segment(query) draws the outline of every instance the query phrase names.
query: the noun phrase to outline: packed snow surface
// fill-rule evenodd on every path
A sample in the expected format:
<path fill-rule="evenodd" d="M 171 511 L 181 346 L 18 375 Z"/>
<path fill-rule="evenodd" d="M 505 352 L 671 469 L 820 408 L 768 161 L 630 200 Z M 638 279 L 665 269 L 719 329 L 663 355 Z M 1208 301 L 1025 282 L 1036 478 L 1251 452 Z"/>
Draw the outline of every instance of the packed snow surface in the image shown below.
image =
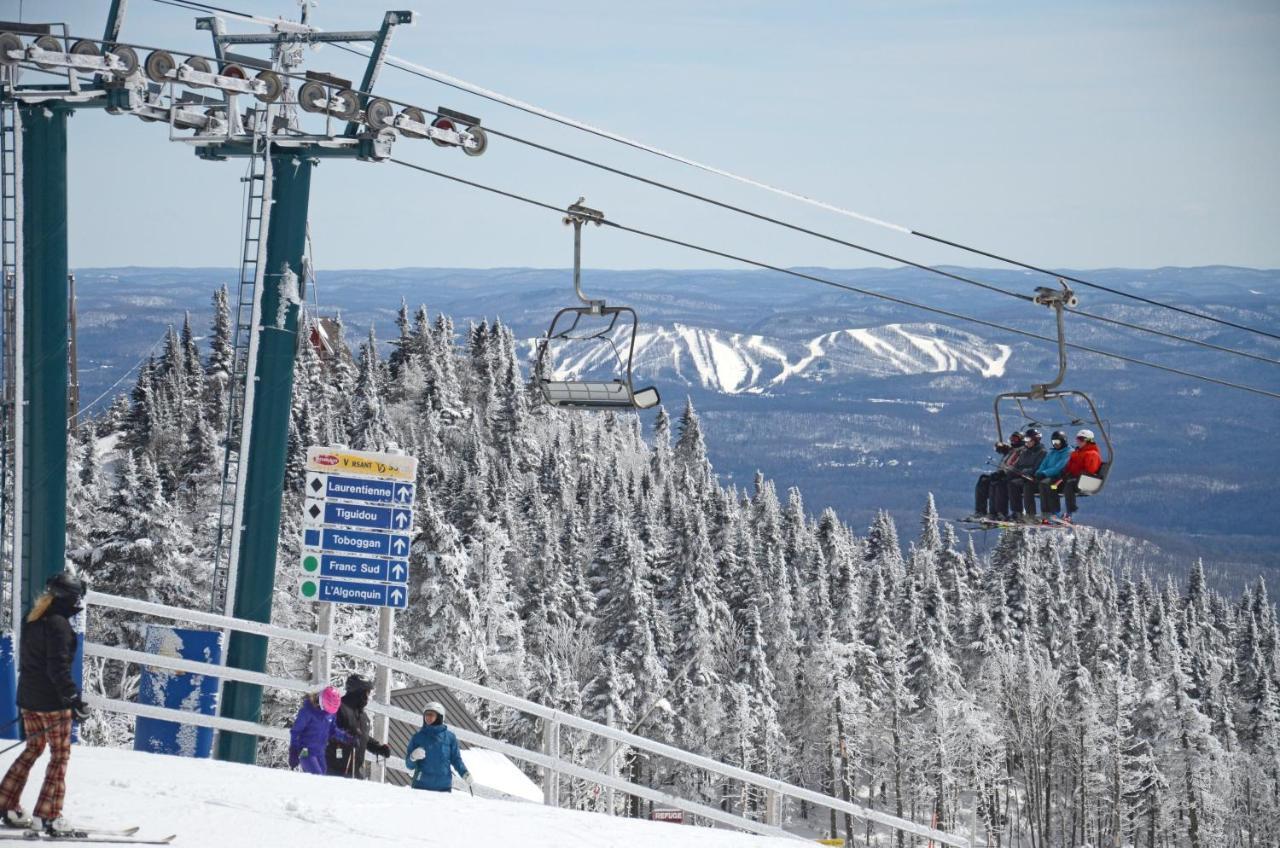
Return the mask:
<path fill-rule="evenodd" d="M 625 846 L 661 846 L 667 848 L 780 848 L 797 844 L 792 840 L 768 838 L 728 831 L 610 817 L 599 814 L 555 809 L 520 801 L 489 800 L 462 793 L 443 794 L 265 768 L 77 745 L 72 751 L 64 816 L 77 825 L 116 828 L 139 824 L 145 837 L 178 834 L 173 844 L 182 848 L 284 848 L 288 846 L 324 846 L 435 847 L 519 845 L 524 848 L 621 848 Z M 48 756 L 33 769 L 22 799 L 26 810 L 33 809 Z M 0 767 L 7 768 L 17 755 L 16 750 L 0 758 Z"/>

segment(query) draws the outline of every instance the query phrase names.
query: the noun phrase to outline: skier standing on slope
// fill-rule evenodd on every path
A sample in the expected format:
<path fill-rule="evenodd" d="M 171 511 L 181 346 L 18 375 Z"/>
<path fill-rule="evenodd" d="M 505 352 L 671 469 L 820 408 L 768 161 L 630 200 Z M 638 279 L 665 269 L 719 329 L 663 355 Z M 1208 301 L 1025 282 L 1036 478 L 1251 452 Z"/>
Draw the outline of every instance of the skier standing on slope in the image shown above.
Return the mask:
<path fill-rule="evenodd" d="M 406 760 L 407 767 L 413 770 L 412 788 L 449 793 L 452 788 L 451 766 L 463 779 L 471 789 L 473 785 L 473 779 L 462 761 L 456 736 L 444 725 L 445 707 L 438 702 L 429 702 L 423 711 L 423 725 L 410 740 Z"/>
<path fill-rule="evenodd" d="M 322 775 L 326 773 L 325 752 L 330 740 L 335 738 L 349 745 L 354 741 L 349 734 L 336 726 L 335 717 L 341 702 L 341 696 L 336 688 L 329 686 L 316 695 L 309 695 L 304 699 L 290 732 L 289 765 L 291 769 L 301 767 L 304 772 Z"/>
<path fill-rule="evenodd" d="M 73 719 L 83 721 L 87 716 L 87 709 L 72 675 L 72 665 L 76 650 L 76 635 L 68 620 L 81 610 L 80 603 L 86 591 L 84 582 L 63 571 L 48 580 L 45 593 L 36 600 L 23 626 L 17 698 L 27 745 L 0 782 L 0 814 L 4 826 L 42 828 L 50 836 L 64 836 L 73 831 L 61 815 L 65 794 L 65 778 L 69 760 Z M 35 820 L 29 819 L 21 809 L 20 800 L 31 768 L 47 746 L 51 749 L 50 758 L 35 808 Z"/>
<path fill-rule="evenodd" d="M 336 726 L 348 734 L 352 740 L 349 744 L 335 739 L 330 741 L 326 750 L 326 758 L 329 775 L 364 779 L 364 762 L 366 750 L 380 757 L 389 757 L 392 749 L 386 744 L 370 739 L 371 723 L 365 711 L 373 686 L 372 682 L 356 673 L 347 678 L 346 689 L 336 716 Z"/>

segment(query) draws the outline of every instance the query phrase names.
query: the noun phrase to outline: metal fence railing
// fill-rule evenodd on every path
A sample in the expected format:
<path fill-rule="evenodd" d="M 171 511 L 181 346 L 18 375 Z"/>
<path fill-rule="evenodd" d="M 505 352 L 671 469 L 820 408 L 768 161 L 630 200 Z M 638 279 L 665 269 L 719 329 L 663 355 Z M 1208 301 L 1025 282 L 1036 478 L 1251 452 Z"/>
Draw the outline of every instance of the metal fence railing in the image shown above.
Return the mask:
<path fill-rule="evenodd" d="M 974 848 L 976 838 L 942 831 L 680 749 L 673 746 L 573 715 L 361 646 L 344 643 L 329 636 L 91 591 L 86 598 L 87 616 L 97 607 L 156 617 L 180 623 L 253 634 L 346 655 L 420 681 L 436 684 L 543 720 L 543 749 L 537 751 L 455 727 L 459 740 L 476 747 L 492 750 L 543 770 L 545 803 L 558 805 L 558 777 L 578 779 L 670 807 L 728 826 L 764 835 L 799 838 L 781 828 L 778 799 L 793 799 L 957 848 Z M 760 821 L 571 762 L 559 756 L 561 729 L 575 730 L 756 788 L 766 794 L 766 820 Z M 85 655 L 114 661 L 211 676 L 292 692 L 312 692 L 316 685 L 311 679 L 293 679 L 85 641 Z M 88 696 L 89 705 L 105 710 L 274 739 L 288 738 L 288 731 L 278 727 L 139 704 L 100 696 Z M 391 704 L 370 703 L 370 711 L 413 724 L 421 718 Z"/>

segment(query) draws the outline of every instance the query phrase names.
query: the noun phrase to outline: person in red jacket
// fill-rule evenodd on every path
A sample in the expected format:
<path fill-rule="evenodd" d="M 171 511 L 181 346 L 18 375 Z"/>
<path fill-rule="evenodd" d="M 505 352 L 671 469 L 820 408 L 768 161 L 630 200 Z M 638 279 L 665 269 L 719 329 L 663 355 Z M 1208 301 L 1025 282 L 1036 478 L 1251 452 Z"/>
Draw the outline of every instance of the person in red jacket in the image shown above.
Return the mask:
<path fill-rule="evenodd" d="M 1102 463 L 1101 454 L 1095 440 L 1095 435 L 1091 429 L 1081 429 L 1076 436 L 1076 447 L 1068 459 L 1061 478 L 1059 487 L 1064 493 L 1066 501 L 1066 511 L 1058 513 L 1055 517 L 1060 521 L 1070 523 L 1071 517 L 1077 509 L 1077 496 L 1079 480 L 1082 474 L 1097 475 Z"/>

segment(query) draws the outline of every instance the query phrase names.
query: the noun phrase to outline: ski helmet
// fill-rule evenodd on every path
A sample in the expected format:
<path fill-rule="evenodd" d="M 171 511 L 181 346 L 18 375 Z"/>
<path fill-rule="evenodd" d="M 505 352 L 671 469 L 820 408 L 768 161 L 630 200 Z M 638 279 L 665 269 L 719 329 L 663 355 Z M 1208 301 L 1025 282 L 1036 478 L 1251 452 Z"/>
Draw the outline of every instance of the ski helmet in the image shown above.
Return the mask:
<path fill-rule="evenodd" d="M 1056 446 L 1065 446 L 1067 442 L 1067 434 L 1063 431 L 1054 431 L 1051 436 L 1051 442 Z"/>
<path fill-rule="evenodd" d="M 372 691 L 374 687 L 373 683 L 366 678 L 358 674 L 352 674 L 346 679 L 345 689 L 348 694 L 352 694 Z"/>
<path fill-rule="evenodd" d="M 423 710 L 424 717 L 427 712 L 435 712 L 442 721 L 445 717 L 446 713 L 445 707 L 438 701 L 433 701 L 426 704 Z"/>
<path fill-rule="evenodd" d="M 1076 439 L 1084 439 L 1091 442 L 1095 440 L 1095 435 L 1093 431 L 1086 428 L 1078 431 L 1076 435 Z"/>
<path fill-rule="evenodd" d="M 1040 441 L 1042 437 L 1041 432 L 1034 427 L 1029 427 L 1025 430 L 1024 437 L 1027 440 Z"/>
<path fill-rule="evenodd" d="M 1010 434 L 1009 440 L 1010 444 L 1015 445 L 1020 445 L 1023 440 L 1023 435 L 1020 431 L 1015 431 Z"/>
<path fill-rule="evenodd" d="M 63 571 L 50 578 L 46 583 L 46 590 L 55 598 L 76 601 L 80 601 L 86 593 L 87 587 L 83 581 L 67 572 Z"/>
<path fill-rule="evenodd" d="M 333 714 L 337 712 L 341 704 L 341 695 L 335 687 L 329 686 L 323 689 L 319 696 L 319 703 L 321 707 L 326 713 Z"/>

